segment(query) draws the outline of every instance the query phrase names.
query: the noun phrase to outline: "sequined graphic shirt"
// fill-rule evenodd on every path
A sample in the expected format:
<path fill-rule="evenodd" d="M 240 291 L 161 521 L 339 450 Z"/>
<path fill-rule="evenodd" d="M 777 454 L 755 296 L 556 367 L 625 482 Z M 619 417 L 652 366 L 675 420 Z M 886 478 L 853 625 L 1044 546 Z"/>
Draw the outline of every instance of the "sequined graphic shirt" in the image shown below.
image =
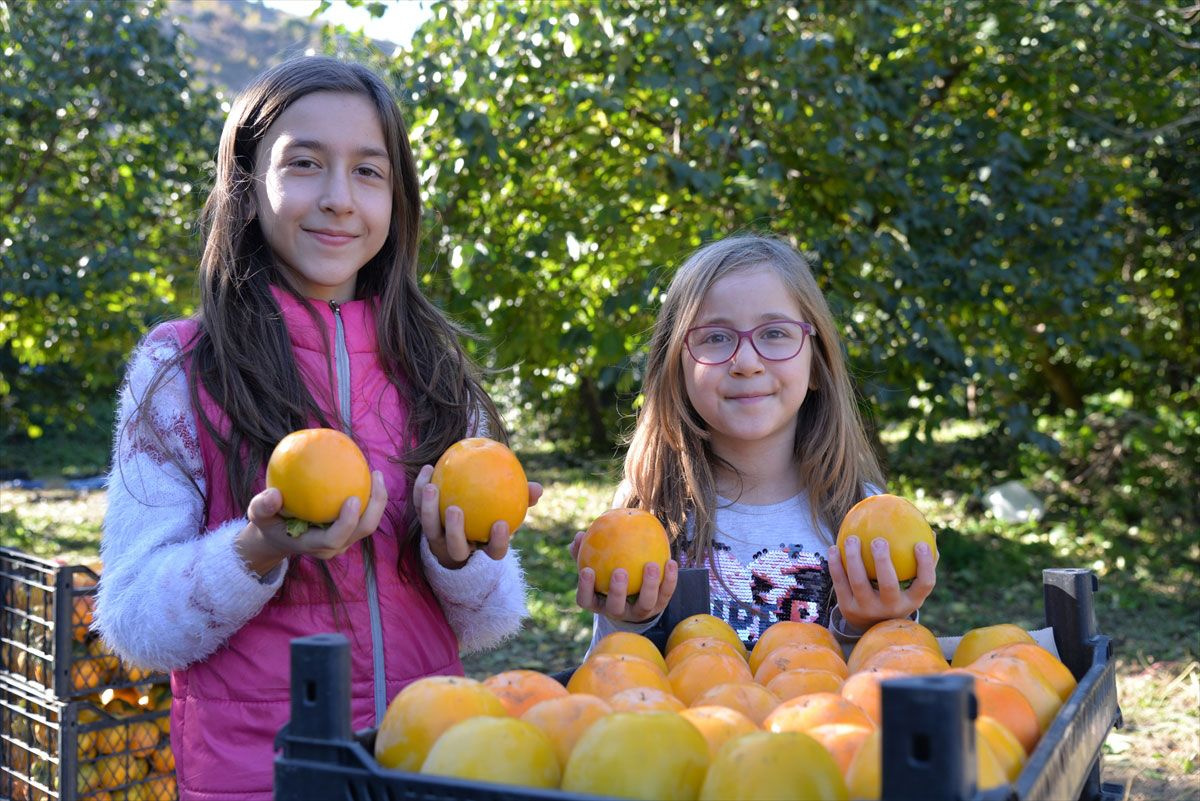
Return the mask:
<path fill-rule="evenodd" d="M 814 528 L 807 497 L 801 494 L 780 503 L 768 505 L 749 505 L 718 498 L 713 554 L 700 566 L 708 567 L 710 575 L 711 613 L 729 623 L 748 646 L 752 646 L 764 630 L 777 621 L 787 620 L 815 622 L 828 627 L 831 608 L 835 600 L 825 552 L 835 539 L 825 527 Z"/>

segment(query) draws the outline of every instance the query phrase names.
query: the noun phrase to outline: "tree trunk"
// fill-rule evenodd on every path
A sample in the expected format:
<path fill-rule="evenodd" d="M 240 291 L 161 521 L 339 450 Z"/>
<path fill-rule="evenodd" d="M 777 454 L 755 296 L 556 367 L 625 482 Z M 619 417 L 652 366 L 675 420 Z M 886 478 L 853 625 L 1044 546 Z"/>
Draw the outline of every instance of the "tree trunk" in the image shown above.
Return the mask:
<path fill-rule="evenodd" d="M 1080 410 L 1083 405 L 1083 400 L 1069 369 L 1066 365 L 1053 362 L 1047 354 L 1039 354 L 1037 361 L 1039 369 L 1051 390 L 1062 407 L 1073 410 Z"/>
<path fill-rule="evenodd" d="M 584 413 L 588 444 L 591 449 L 596 450 L 606 447 L 609 443 L 609 436 L 605 424 L 600 402 L 600 394 L 595 382 L 591 377 L 582 377 L 579 385 L 580 405 Z"/>

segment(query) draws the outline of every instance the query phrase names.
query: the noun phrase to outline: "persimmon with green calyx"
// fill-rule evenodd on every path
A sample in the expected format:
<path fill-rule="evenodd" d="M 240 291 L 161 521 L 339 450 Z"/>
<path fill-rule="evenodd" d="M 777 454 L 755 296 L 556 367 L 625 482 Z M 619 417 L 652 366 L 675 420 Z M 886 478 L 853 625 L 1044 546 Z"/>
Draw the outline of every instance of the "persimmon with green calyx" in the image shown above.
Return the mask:
<path fill-rule="evenodd" d="M 484 437 L 470 437 L 462 440 L 449 447 L 436 462 L 430 482 L 438 487 L 440 516 L 444 525 L 446 510 L 452 506 L 460 508 L 463 514 L 464 533 L 469 541 L 486 544 L 490 540 L 492 526 L 499 521 L 507 523 L 510 533 L 515 532 L 524 521 L 529 505 L 529 486 L 523 467 L 514 453 L 502 443 Z"/>
<path fill-rule="evenodd" d="M 853 506 L 842 521 L 836 540 L 844 567 L 846 563 L 845 542 L 851 536 L 857 537 L 861 544 L 861 555 L 868 578 L 873 581 L 877 579 L 875 562 L 870 543 L 878 537 L 888 541 L 890 557 L 899 581 L 904 582 L 916 578 L 917 568 L 914 549 L 916 545 L 923 542 L 927 544 L 935 560 L 937 556 L 936 541 L 933 532 L 921 512 L 906 499 L 891 494 L 882 494 L 867 497 Z"/>
<path fill-rule="evenodd" d="M 287 435 L 276 445 L 269 459 L 266 472 L 266 487 L 280 490 L 283 504 L 279 515 L 288 519 L 287 530 L 292 537 L 298 536 L 312 526 L 327 526 L 337 519 L 346 500 L 353 496 L 359 498 L 360 510 L 365 508 L 370 497 L 372 480 L 367 460 L 355 442 L 343 432 L 326 428 L 314 428 L 297 431 Z"/>

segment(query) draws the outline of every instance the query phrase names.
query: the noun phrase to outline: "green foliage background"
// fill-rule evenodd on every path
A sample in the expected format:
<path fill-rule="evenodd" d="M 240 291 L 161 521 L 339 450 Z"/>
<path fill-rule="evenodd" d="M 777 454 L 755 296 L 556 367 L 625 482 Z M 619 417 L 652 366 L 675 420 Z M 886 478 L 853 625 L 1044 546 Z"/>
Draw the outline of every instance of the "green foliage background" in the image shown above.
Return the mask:
<path fill-rule="evenodd" d="M 1045 566 L 1092 567 L 1102 579 L 1097 612 L 1126 669 L 1200 655 L 1195 613 L 1200 609 L 1200 234 L 1200 11 L 1150 0 L 693 0 L 677 4 L 657 0 L 441 1 L 409 47 L 393 55 L 330 25 L 323 30 L 326 49 L 369 61 L 398 87 L 423 175 L 425 290 L 482 337 L 473 352 L 487 366 L 528 471 L 548 488 L 520 535 L 533 616 L 516 641 L 467 661 L 473 676 L 516 666 L 553 670 L 576 663 L 587 645 L 588 617 L 577 608 L 567 543 L 607 505 L 619 466 L 620 442 L 636 411 L 646 335 L 673 269 L 701 242 L 741 231 L 775 232 L 818 257 L 818 279 L 833 305 L 894 491 L 913 499 L 936 528 L 945 568 L 921 618 L 941 634 L 1002 621 L 1041 626 L 1032 593 Z M 158 319 L 191 313 L 199 240 L 196 228 L 226 107 L 218 83 L 313 40 L 284 24 L 234 45 L 228 3 L 125 0 L 0 0 L 0 476 L 100 473 L 107 462 L 114 399 L 129 349 Z M 0 542 L 47 556 L 94 557 L 101 526 L 100 493 L 3 491 Z M 1184 743 L 1196 727 L 1194 698 L 1178 701 L 1180 722 L 1160 737 L 1163 698 L 1192 671 L 1193 660 L 1160 694 L 1123 695 L 1128 734 L 1155 752 L 1145 797 L 1193 797 L 1198 767 Z M 1007 524 L 986 513 L 981 490 L 1011 478 L 1029 485 L 1048 505 L 1041 522 Z M 226 26 L 212 41 L 194 41 L 172 19 L 184 5 L 199 23 Z M 213 64 L 232 49 L 244 56 L 239 63 Z"/>

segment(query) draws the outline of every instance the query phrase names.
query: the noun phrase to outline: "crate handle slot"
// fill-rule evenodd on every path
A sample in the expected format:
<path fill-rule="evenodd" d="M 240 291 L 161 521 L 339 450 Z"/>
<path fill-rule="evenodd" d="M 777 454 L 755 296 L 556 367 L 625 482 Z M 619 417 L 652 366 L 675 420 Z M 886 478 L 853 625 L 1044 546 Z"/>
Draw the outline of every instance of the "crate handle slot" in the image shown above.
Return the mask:
<path fill-rule="evenodd" d="M 975 721 L 977 710 L 973 678 L 966 676 L 947 676 L 931 675 L 885 680 L 881 687 L 883 742 L 901 745 L 885 747 L 882 762 L 882 797 L 891 801 L 923 799 L 966 799 L 974 796 L 977 778 L 974 756 Z M 954 759 L 949 756 L 960 754 L 968 758 Z"/>
<path fill-rule="evenodd" d="M 350 741 L 352 733 L 349 689 L 351 681 L 349 642 L 343 634 L 324 633 L 295 639 L 291 643 L 291 719 L 277 740 L 286 744 L 289 737 L 334 741 Z"/>
<path fill-rule="evenodd" d="M 1082 568 L 1053 568 L 1043 570 L 1043 588 L 1046 624 L 1053 629 L 1055 642 L 1060 658 L 1077 680 L 1081 680 L 1093 663 L 1092 644 L 1098 632 L 1094 606 L 1094 594 L 1099 590 L 1099 583 L 1094 571 Z"/>

